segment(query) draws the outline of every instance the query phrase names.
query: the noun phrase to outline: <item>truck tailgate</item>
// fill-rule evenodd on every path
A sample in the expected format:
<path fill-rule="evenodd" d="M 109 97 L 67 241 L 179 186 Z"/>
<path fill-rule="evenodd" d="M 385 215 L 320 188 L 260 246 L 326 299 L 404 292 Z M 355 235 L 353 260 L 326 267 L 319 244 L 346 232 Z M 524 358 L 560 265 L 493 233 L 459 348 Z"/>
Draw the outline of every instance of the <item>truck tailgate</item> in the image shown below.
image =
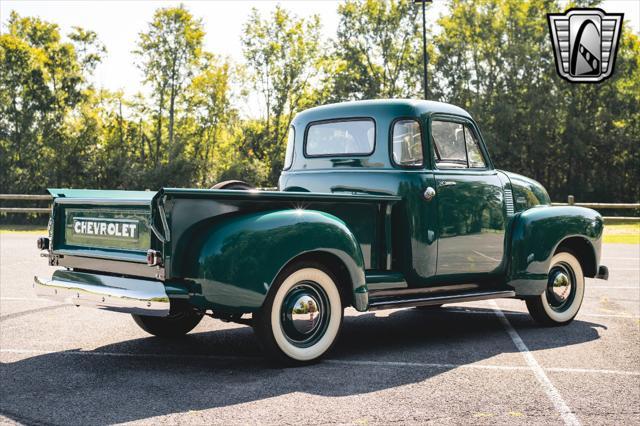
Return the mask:
<path fill-rule="evenodd" d="M 146 251 L 154 246 L 151 219 L 151 201 L 155 192 L 121 191 L 50 190 L 54 198 L 52 217 L 52 251 L 55 256 L 76 256 L 116 260 L 140 263 L 146 263 Z"/>

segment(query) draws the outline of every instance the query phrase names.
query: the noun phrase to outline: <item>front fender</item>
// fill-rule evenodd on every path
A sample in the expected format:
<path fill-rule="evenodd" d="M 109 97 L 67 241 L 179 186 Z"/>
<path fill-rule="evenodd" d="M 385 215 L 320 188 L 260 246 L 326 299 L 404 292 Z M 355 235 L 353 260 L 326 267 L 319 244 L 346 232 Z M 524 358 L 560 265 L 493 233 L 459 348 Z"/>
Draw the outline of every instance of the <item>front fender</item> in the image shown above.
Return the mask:
<path fill-rule="evenodd" d="M 198 240 L 190 249 L 189 259 L 194 261 L 185 269 L 192 284 L 192 303 L 200 308 L 218 310 L 226 313 L 243 312 L 253 312 L 261 307 L 280 270 L 293 259 L 302 254 L 312 252 L 327 252 L 339 258 L 348 270 L 353 287 L 355 302 L 366 300 L 366 292 L 363 256 L 359 244 L 344 222 L 332 215 L 320 211 L 292 209 L 233 216 L 218 221 L 200 230 Z"/>
<path fill-rule="evenodd" d="M 603 219 L 595 210 L 573 206 L 561 206 L 555 207 L 542 206 L 529 209 L 515 217 L 511 234 L 510 264 L 507 284 L 513 287 L 517 295 L 521 296 L 540 295 L 545 290 L 551 258 L 560 244 L 570 238 L 579 237 L 586 241 L 593 251 L 596 271 L 600 257 L 601 243 L 603 228 Z"/>

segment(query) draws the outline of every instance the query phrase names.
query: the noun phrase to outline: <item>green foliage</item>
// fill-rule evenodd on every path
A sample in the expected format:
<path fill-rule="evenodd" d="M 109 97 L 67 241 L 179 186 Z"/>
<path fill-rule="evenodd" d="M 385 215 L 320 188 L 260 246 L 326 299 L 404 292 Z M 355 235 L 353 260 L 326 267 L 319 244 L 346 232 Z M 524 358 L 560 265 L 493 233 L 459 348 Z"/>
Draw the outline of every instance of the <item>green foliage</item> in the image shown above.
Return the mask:
<path fill-rule="evenodd" d="M 256 126 L 246 128 L 250 137 L 251 153 L 266 163 L 269 168 L 269 181 L 276 182 L 284 157 L 287 130 L 295 113 L 317 103 L 312 84 L 318 76 L 318 66 L 321 60 L 320 49 L 320 26 L 319 17 L 315 15 L 308 19 L 298 19 L 278 5 L 269 19 L 263 19 L 254 8 L 245 26 L 242 42 L 247 68 L 250 72 L 249 81 L 260 97 L 264 106 L 264 125 L 259 134 L 255 134 Z"/>
<path fill-rule="evenodd" d="M 182 5 L 177 8 L 157 9 L 147 31 L 139 34 L 138 49 L 133 52 L 142 60 L 139 65 L 145 77 L 144 82 L 152 87 L 152 97 L 155 103 L 154 117 L 156 122 L 154 150 L 151 154 L 156 167 L 166 162 L 173 163 L 184 163 L 184 141 L 175 142 L 175 121 L 181 105 L 177 104 L 184 89 L 193 75 L 202 54 L 202 46 L 204 35 L 201 20 L 196 20 Z M 177 166 L 176 171 L 183 169 L 187 164 Z M 165 113 L 168 117 L 166 128 L 164 123 Z M 163 144 L 166 129 L 167 142 Z M 177 164 L 171 164 L 169 168 L 174 168 Z"/>
<path fill-rule="evenodd" d="M 640 139 L 638 120 L 640 112 L 640 53 L 638 37 L 627 27 L 623 29 L 615 73 L 609 80 L 598 84 L 569 84 L 556 74 L 545 13 L 560 11 L 555 0 L 453 0 L 447 13 L 439 21 L 442 30 L 434 41 L 437 54 L 435 61 L 437 94 L 440 99 L 467 108 L 481 126 L 494 161 L 498 167 L 530 176 L 542 182 L 555 200 L 562 200 L 570 193 L 582 200 L 637 201 L 639 161 L 637 144 Z"/>
<path fill-rule="evenodd" d="M 221 180 L 241 179 L 260 186 L 275 186 L 282 165 L 288 128 L 295 113 L 311 106 L 350 99 L 421 97 L 422 89 L 421 6 L 408 0 L 347 0 L 337 6 L 339 21 L 336 37 L 322 41 L 319 17 L 298 18 L 280 6 L 266 17 L 253 10 L 244 25 L 242 37 L 244 64 L 235 64 L 203 49 L 203 23 L 182 6 L 158 9 L 134 45 L 146 92 L 132 97 L 92 87 L 92 73 L 107 53 L 94 32 L 79 27 L 64 35 L 56 24 L 12 13 L 0 38 L 0 192 L 43 193 L 47 186 L 134 189 L 156 189 L 162 186 L 209 187 Z M 627 26 L 623 29 L 614 77 L 600 84 L 569 84 L 556 75 L 545 13 L 561 11 L 558 0 L 451 0 L 434 33 L 429 35 L 431 97 L 467 108 L 480 125 L 496 166 L 540 179 L 556 201 L 574 193 L 578 200 L 637 201 L 640 163 L 640 39 Z M 238 111 L 245 101 L 260 103 L 260 116 L 247 118 Z M 583 0 L 571 4 L 593 7 L 598 1 Z"/>
<path fill-rule="evenodd" d="M 418 96 L 421 92 L 422 82 L 422 42 L 418 7 L 410 1 L 348 0 L 338 6 L 338 13 L 340 17 L 330 69 L 329 83 L 332 87 L 331 99 L 335 101 L 355 99 L 400 98 L 410 98 Z"/>
<path fill-rule="evenodd" d="M 8 31 L 0 37 L 0 187 L 5 191 L 10 188 L 12 192 L 42 192 L 43 184 L 62 185 L 72 184 L 73 175 L 67 171 L 72 170 L 76 162 L 91 162 L 91 151 L 96 147 L 89 127 L 80 132 L 74 132 L 71 114 L 79 111 L 91 91 L 84 72 L 91 60 L 83 56 L 80 60 L 73 42 L 62 42 L 57 25 L 48 23 L 36 18 L 23 18 L 12 12 L 8 22 Z M 89 50 L 94 44 L 94 33 L 84 32 L 82 46 Z M 93 141 L 90 145 L 82 144 L 87 140 Z"/>

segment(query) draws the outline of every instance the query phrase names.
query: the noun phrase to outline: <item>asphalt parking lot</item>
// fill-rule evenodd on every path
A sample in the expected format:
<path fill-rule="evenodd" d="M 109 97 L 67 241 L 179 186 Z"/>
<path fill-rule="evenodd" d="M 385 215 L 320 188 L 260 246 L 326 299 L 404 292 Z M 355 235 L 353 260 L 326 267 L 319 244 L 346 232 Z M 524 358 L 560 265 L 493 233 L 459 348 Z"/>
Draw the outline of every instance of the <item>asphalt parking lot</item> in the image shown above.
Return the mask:
<path fill-rule="evenodd" d="M 605 244 L 603 263 L 610 267 L 610 281 L 588 279 L 585 299 L 578 317 L 570 326 L 544 329 L 531 321 L 523 302 L 512 300 L 465 303 L 427 312 L 410 309 L 361 314 L 347 310 L 342 336 L 328 359 L 314 366 L 289 369 L 274 368 L 263 360 L 250 327 L 206 319 L 182 341 L 168 342 L 147 336 L 128 315 L 58 304 L 32 298 L 32 275 L 46 275 L 52 272 L 36 249 L 34 233 L 0 234 L 0 424 L 71 424 L 140 423 L 147 424 L 430 424 L 638 424 L 640 420 L 640 246 Z"/>

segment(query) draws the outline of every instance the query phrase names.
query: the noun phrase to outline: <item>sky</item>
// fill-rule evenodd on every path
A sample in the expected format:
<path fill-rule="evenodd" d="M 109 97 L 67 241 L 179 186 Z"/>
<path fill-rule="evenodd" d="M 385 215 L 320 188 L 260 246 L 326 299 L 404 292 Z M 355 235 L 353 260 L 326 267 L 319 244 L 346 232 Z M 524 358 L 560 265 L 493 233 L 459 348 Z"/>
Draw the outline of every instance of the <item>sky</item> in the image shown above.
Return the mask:
<path fill-rule="evenodd" d="M 58 1 L 54 0 L 0 0 L 0 20 L 3 33 L 10 12 L 14 10 L 24 16 L 37 16 L 44 20 L 57 23 L 66 35 L 74 25 L 97 32 L 100 40 L 106 45 L 107 55 L 95 71 L 94 80 L 97 86 L 115 90 L 123 90 L 128 96 L 143 90 L 141 75 L 135 64 L 134 49 L 139 33 L 145 30 L 156 9 L 160 7 L 176 6 L 183 2 L 194 16 L 202 19 L 206 33 L 205 44 L 206 50 L 224 56 L 228 56 L 236 62 L 242 62 L 242 52 L 240 38 L 242 27 L 252 8 L 256 8 L 264 15 L 270 13 L 278 3 L 300 17 L 319 14 L 323 25 L 323 34 L 327 39 L 335 34 L 338 23 L 337 7 L 340 2 L 331 0 L 247 1 L 220 1 L 204 0 L 162 1 L 146 0 L 142 1 L 92 0 Z M 624 20 L 629 22 L 635 33 L 640 33 L 640 0 L 605 0 L 601 7 L 607 12 L 625 12 Z M 427 25 L 433 26 L 439 15 L 446 11 L 446 0 L 437 0 L 428 8 Z M 249 104 L 247 113 L 254 116 L 257 111 Z"/>

